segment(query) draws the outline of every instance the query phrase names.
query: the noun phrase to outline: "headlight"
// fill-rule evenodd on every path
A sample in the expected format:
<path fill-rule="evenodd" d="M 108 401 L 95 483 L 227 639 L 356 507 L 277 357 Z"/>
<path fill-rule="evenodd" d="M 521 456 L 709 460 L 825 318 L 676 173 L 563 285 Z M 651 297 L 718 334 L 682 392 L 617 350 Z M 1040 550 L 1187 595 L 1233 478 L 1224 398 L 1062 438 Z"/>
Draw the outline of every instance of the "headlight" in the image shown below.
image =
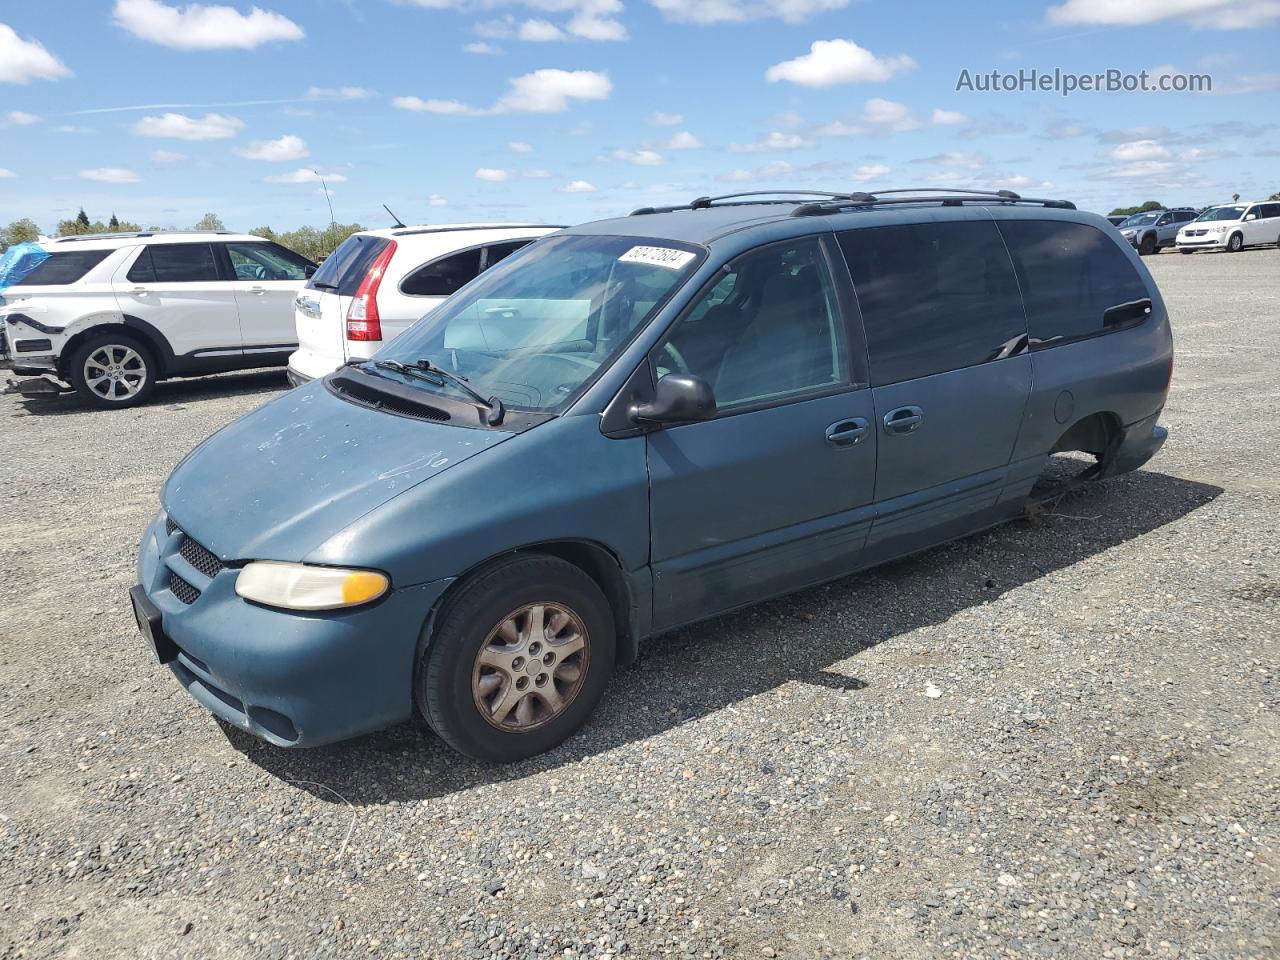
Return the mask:
<path fill-rule="evenodd" d="M 245 599 L 270 606 L 299 610 L 323 610 L 357 606 L 377 599 L 389 589 L 389 579 L 380 572 L 325 567 L 272 561 L 258 561 L 250 563 L 241 570 L 235 582 L 236 593 Z"/>
<path fill-rule="evenodd" d="M 1126 238 L 1130 238 L 1134 236 L 1135 231 L 1131 229 L 1127 229 L 1122 231 L 1122 235 L 1126 237 Z"/>

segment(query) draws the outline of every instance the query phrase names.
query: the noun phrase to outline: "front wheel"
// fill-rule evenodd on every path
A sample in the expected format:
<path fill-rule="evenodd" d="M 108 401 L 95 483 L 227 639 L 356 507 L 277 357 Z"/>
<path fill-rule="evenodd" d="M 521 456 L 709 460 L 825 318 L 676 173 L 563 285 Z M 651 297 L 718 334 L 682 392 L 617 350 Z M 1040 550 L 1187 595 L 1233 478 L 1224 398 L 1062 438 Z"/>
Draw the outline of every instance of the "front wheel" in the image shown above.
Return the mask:
<path fill-rule="evenodd" d="M 1154 235 L 1149 234 L 1143 237 L 1139 245 L 1139 254 L 1143 256 L 1151 255 L 1157 252 L 1157 243 Z"/>
<path fill-rule="evenodd" d="M 70 360 L 68 373 L 78 399 L 86 406 L 101 408 L 121 408 L 134 406 L 146 400 L 154 389 L 158 366 L 153 351 L 138 338 L 122 333 L 105 333 L 90 338 L 77 348 Z"/>
<path fill-rule="evenodd" d="M 432 635 L 424 639 L 415 680 L 415 698 L 429 725 L 453 748 L 475 759 L 510 763 L 551 749 L 579 729 L 594 710 L 612 673 L 615 656 L 615 629 L 610 605 L 595 581 L 578 567 L 552 556 L 515 555 L 474 576 L 445 604 Z"/>
<path fill-rule="evenodd" d="M 1185 248 L 1179 248 L 1179 252 L 1185 255 L 1194 253 L 1194 250 Z"/>
<path fill-rule="evenodd" d="M 1232 253 L 1236 253 L 1241 251 L 1243 247 L 1243 239 L 1241 234 L 1237 233 L 1228 238 L 1227 251 Z"/>

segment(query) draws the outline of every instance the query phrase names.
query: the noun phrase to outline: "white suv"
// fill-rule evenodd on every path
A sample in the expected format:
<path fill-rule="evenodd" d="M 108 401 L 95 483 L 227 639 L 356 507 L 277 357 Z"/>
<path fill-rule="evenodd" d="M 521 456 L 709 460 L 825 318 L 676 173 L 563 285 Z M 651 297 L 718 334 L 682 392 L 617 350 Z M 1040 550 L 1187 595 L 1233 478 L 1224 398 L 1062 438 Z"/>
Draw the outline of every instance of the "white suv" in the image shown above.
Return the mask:
<path fill-rule="evenodd" d="M 1198 249 L 1216 249 L 1237 252 L 1249 245 L 1280 243 L 1280 202 L 1265 201 L 1250 203 L 1232 203 L 1206 208 L 1198 218 L 1179 229 L 1175 244 L 1181 253 L 1191 253 Z"/>
<path fill-rule="evenodd" d="M 353 234 L 330 255 L 294 301 L 298 350 L 289 360 L 289 378 L 295 385 L 326 375 L 351 360 L 366 359 L 487 268 L 536 239 L 561 229 L 553 225 L 468 223 L 427 226 L 402 226 Z"/>
<path fill-rule="evenodd" d="M 0 292 L 0 364 L 21 376 L 42 378 L 18 382 L 17 391 L 26 394 L 62 392 L 68 388 L 41 377 L 49 374 L 71 385 L 83 404 L 109 408 L 132 406 L 145 400 L 160 379 L 284 364 L 297 344 L 290 304 L 316 265 L 293 251 L 259 237 L 226 233 L 161 233 L 157 232 L 70 237 L 43 242 L 30 254 L 35 268 L 9 271 L 20 279 Z"/>

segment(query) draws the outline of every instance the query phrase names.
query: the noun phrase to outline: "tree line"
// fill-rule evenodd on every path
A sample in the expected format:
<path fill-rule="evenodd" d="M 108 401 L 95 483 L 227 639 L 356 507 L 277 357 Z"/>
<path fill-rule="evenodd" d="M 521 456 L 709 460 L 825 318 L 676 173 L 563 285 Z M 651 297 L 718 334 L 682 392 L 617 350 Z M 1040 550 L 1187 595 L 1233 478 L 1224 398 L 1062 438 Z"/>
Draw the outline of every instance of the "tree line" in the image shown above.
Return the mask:
<path fill-rule="evenodd" d="M 1163 204 L 1156 201 L 1147 201 L 1140 205 L 1129 207 L 1117 207 L 1110 212 L 1109 216 L 1127 216 L 1151 210 L 1156 210 L 1167 209 Z M 1280 201 L 1280 190 L 1267 197 L 1268 201 Z M 1239 199 L 1238 194 L 1233 198 L 1233 202 Z"/>
<path fill-rule="evenodd" d="M 321 228 L 305 226 L 289 231 L 278 232 L 267 226 L 254 228 L 248 233 L 274 241 L 317 262 L 326 257 L 351 234 L 365 229 L 359 223 L 346 224 L 334 224 Z M 51 236 L 60 237 L 102 233 L 129 232 L 141 232 L 145 229 L 137 223 L 121 219 L 113 212 L 108 221 L 92 220 L 82 208 L 75 217 L 58 222 Z M 43 233 L 35 221 L 29 218 L 22 218 L 0 228 L 0 254 L 13 244 L 37 241 Z M 189 229 L 200 231 L 223 231 L 227 229 L 222 220 L 214 213 L 207 213 Z M 145 231 L 175 230 L 180 228 L 149 225 Z"/>

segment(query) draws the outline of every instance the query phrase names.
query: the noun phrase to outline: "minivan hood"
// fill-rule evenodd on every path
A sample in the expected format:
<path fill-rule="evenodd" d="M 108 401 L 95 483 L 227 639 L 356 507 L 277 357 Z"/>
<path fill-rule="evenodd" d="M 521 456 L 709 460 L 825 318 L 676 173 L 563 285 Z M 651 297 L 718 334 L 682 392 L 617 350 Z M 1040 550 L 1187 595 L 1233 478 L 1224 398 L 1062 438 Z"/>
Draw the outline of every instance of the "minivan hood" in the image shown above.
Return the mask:
<path fill-rule="evenodd" d="M 319 380 L 283 395 L 225 427 L 193 450 L 175 469 L 164 486 L 163 504 L 175 524 L 225 561 L 263 559 L 299 561 L 336 532 L 397 495 L 452 466 L 511 437 L 512 433 L 428 422 L 365 408 L 338 398 Z"/>

